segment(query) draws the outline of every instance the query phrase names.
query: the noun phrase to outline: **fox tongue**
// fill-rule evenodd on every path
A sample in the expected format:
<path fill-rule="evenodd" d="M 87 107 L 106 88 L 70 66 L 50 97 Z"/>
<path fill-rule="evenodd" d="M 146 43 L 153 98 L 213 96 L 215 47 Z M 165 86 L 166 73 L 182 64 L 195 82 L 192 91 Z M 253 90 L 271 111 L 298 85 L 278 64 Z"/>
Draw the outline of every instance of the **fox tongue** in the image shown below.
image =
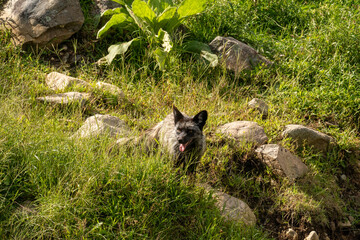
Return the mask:
<path fill-rule="evenodd" d="M 179 149 L 181 152 L 184 152 L 186 147 L 186 145 L 182 144 L 180 144 Z"/>

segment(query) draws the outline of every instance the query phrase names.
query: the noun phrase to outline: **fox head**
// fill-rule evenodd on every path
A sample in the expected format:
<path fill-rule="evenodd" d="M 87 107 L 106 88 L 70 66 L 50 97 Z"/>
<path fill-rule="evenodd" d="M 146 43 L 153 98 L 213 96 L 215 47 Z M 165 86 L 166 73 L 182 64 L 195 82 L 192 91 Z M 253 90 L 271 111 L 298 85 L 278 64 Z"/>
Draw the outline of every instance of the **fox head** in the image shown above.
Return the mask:
<path fill-rule="evenodd" d="M 175 123 L 176 137 L 179 143 L 179 151 L 184 152 L 190 150 L 197 146 L 197 145 L 203 138 L 202 131 L 207 119 L 208 115 L 206 110 L 201 111 L 193 117 L 184 116 L 175 106 L 173 106 L 174 122 Z"/>

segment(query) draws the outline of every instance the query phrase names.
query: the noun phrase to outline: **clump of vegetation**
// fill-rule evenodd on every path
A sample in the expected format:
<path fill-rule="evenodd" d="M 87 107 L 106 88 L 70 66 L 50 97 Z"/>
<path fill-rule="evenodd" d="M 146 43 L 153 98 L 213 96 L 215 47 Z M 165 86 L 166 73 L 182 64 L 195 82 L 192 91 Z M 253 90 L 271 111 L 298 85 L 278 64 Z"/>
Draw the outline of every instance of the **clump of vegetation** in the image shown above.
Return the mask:
<path fill-rule="evenodd" d="M 142 34 L 135 34 L 139 36 L 127 42 L 123 42 L 112 45 L 108 48 L 109 54 L 100 60 L 101 63 L 104 59 L 108 63 L 112 62 L 116 55 L 125 53 L 131 45 L 144 41 L 148 44 L 152 54 L 155 58 L 160 71 L 164 71 L 169 63 L 169 53 L 176 43 L 175 38 L 175 31 L 186 19 L 193 15 L 200 13 L 204 10 L 208 0 L 185 0 L 178 4 L 171 0 L 164 1 L 154 0 L 145 1 L 139 0 L 127 1 L 113 0 L 124 7 L 106 10 L 102 15 L 104 17 L 111 16 L 105 25 L 98 31 L 97 36 L 99 38 L 108 32 L 110 28 L 114 27 L 129 30 L 135 32 L 140 30 Z M 216 66 L 218 61 L 216 55 L 211 53 L 210 48 L 205 44 L 195 41 L 189 41 L 182 50 L 189 50 L 202 55 L 206 59 L 211 61 L 212 66 Z"/>

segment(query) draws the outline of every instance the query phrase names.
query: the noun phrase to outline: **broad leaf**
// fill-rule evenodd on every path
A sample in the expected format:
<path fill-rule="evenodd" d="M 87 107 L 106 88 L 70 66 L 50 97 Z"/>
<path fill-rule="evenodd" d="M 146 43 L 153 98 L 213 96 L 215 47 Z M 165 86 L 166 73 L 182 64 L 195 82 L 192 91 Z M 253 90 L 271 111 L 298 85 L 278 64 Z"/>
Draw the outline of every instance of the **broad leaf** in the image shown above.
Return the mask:
<path fill-rule="evenodd" d="M 206 51 L 202 50 L 200 54 L 200 56 L 207 60 L 210 64 L 211 67 L 216 67 L 218 65 L 219 61 L 218 56 L 216 54 Z"/>
<path fill-rule="evenodd" d="M 157 15 L 161 14 L 164 10 L 170 6 L 174 6 L 174 4 L 172 0 L 149 0 L 148 3 L 148 4 L 156 14 Z"/>
<path fill-rule="evenodd" d="M 140 29 L 147 33 L 149 33 L 153 35 L 156 35 L 148 28 L 148 24 L 135 14 L 134 13 L 126 4 L 125 6 L 129 14 L 133 19 L 136 24 L 137 24 Z"/>
<path fill-rule="evenodd" d="M 116 14 L 112 16 L 108 22 L 99 30 L 97 34 L 97 38 L 99 38 L 108 31 L 111 27 L 115 25 L 124 24 L 132 20 L 132 19 L 128 17 L 128 15 L 124 13 L 119 13 L 121 14 Z"/>
<path fill-rule="evenodd" d="M 154 51 L 156 62 L 157 60 L 157 65 L 158 65 L 160 70 L 163 71 L 167 70 L 166 69 L 167 54 L 168 53 L 164 51 L 160 48 L 158 48 Z"/>
<path fill-rule="evenodd" d="M 108 64 L 110 64 L 116 56 L 116 55 L 120 54 L 124 54 L 128 49 L 131 44 L 135 41 L 138 41 L 138 39 L 136 38 L 128 42 L 119 43 L 117 44 L 111 45 L 108 49 L 109 54 L 101 59 L 100 58 L 99 62 L 103 62 L 104 58 L 106 60 Z"/>
<path fill-rule="evenodd" d="M 134 0 L 134 2 L 132 4 L 132 10 L 136 16 L 137 16 L 142 19 L 147 21 L 149 23 L 153 24 L 155 19 L 156 19 L 156 15 L 155 13 L 149 6 L 146 2 L 139 0 Z"/>
<path fill-rule="evenodd" d="M 134 0 L 124 0 L 126 1 L 120 0 L 113 0 L 111 1 L 116 2 L 120 4 L 121 5 L 127 5 L 125 4 L 130 5 L 131 5 L 133 1 Z"/>
<path fill-rule="evenodd" d="M 200 54 L 202 50 L 203 51 L 207 51 L 211 52 L 211 51 L 210 47 L 206 44 L 202 42 L 196 41 L 189 41 L 183 44 L 183 46 L 184 50 L 191 52 L 197 53 Z"/>
<path fill-rule="evenodd" d="M 167 30 L 168 32 L 172 32 L 172 26 L 174 26 L 180 23 L 178 19 L 176 16 L 177 8 L 175 7 L 169 7 L 157 18 L 158 26 L 158 27 Z"/>
<path fill-rule="evenodd" d="M 211 67 L 214 67 L 218 65 L 218 56 L 212 52 L 210 48 L 207 44 L 197 41 L 190 41 L 188 42 L 187 42 L 183 45 L 184 49 L 184 50 L 195 53 L 200 54 L 200 56 L 209 61 Z"/>
<path fill-rule="evenodd" d="M 104 11 L 101 15 L 102 17 L 104 16 L 108 16 L 116 14 L 125 13 L 127 13 L 125 9 L 123 8 L 116 8 L 112 9 L 108 9 Z"/>
<path fill-rule="evenodd" d="M 199 13 L 205 10 L 205 6 L 208 1 L 209 0 L 184 0 L 181 4 L 178 9 L 178 12 L 180 19 Z"/>

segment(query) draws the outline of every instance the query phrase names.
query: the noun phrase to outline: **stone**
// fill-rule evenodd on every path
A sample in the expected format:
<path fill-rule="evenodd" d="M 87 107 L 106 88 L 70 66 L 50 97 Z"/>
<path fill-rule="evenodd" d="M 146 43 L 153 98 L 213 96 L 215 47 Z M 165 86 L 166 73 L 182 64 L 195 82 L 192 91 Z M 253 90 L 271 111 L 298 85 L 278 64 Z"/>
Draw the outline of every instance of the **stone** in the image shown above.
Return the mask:
<path fill-rule="evenodd" d="M 340 177 L 340 178 L 342 181 L 346 181 L 347 179 L 347 178 L 345 174 L 342 174 Z"/>
<path fill-rule="evenodd" d="M 76 85 L 82 86 L 85 87 L 91 87 L 89 83 L 83 80 L 82 80 L 75 78 L 56 72 L 52 72 L 48 74 L 45 81 L 49 88 L 53 90 L 58 90 L 62 91 L 69 87 Z"/>
<path fill-rule="evenodd" d="M 118 97 L 123 98 L 125 97 L 125 95 L 122 90 L 118 87 L 114 85 L 100 81 L 96 83 L 96 88 L 101 91 L 106 92 Z"/>
<path fill-rule="evenodd" d="M 243 222 L 246 226 L 252 226 L 256 224 L 256 217 L 251 209 L 246 203 L 239 199 L 231 196 L 223 192 L 211 188 L 208 184 L 204 184 L 200 186 L 202 187 L 208 192 L 212 192 L 212 196 L 216 201 L 216 207 L 220 210 L 222 215 L 226 220 L 235 221 L 239 221 Z"/>
<path fill-rule="evenodd" d="M 114 137 L 127 135 L 130 130 L 126 123 L 122 120 L 114 116 L 97 114 L 88 118 L 87 118 L 83 125 L 71 138 L 79 138 L 96 137 L 105 135 L 109 135 L 110 137 Z"/>
<path fill-rule="evenodd" d="M 258 144 L 260 145 L 265 143 L 268 139 L 264 131 L 264 129 L 255 122 L 247 121 L 236 121 L 229 123 L 225 124 L 218 127 L 217 132 L 223 134 L 228 137 L 237 141 L 252 143 L 257 145 Z"/>
<path fill-rule="evenodd" d="M 9 0 L 0 15 L 0 22 L 4 22 L 4 28 L 11 30 L 13 42 L 17 45 L 27 46 L 28 45 L 37 46 L 48 46 L 55 45 L 71 37 L 75 33 L 80 30 L 84 22 L 84 17 L 78 0 Z"/>
<path fill-rule="evenodd" d="M 100 15 L 107 10 L 117 8 L 122 6 L 118 3 L 110 0 L 94 0 L 95 5 L 93 10 L 93 14 L 100 14 Z"/>
<path fill-rule="evenodd" d="M 221 62 L 226 65 L 226 68 L 235 72 L 235 73 L 239 73 L 243 70 L 249 70 L 258 65 L 262 64 L 266 66 L 272 65 L 272 62 L 268 60 L 264 57 L 257 53 L 257 51 L 251 47 L 231 37 L 225 37 L 217 36 L 209 45 L 212 51 L 218 55 Z"/>
<path fill-rule="evenodd" d="M 56 104 L 65 105 L 77 102 L 79 102 L 82 107 L 90 97 L 92 95 L 88 93 L 70 92 L 66 92 L 68 93 L 63 93 L 51 95 L 49 96 L 35 98 L 39 101 L 54 104 Z"/>
<path fill-rule="evenodd" d="M 298 235 L 296 231 L 295 231 L 291 228 L 289 229 L 288 230 L 285 235 L 286 235 L 286 239 L 291 240 L 296 240 L 298 239 Z"/>
<path fill-rule="evenodd" d="M 263 100 L 256 98 L 252 99 L 248 104 L 248 106 L 257 110 L 264 116 L 262 117 L 267 117 L 268 115 L 268 106 Z"/>
<path fill-rule="evenodd" d="M 341 228 L 349 228 L 353 225 L 351 223 L 347 218 L 346 220 L 338 223 L 338 226 Z"/>
<path fill-rule="evenodd" d="M 286 149 L 276 144 L 266 144 L 268 145 L 263 145 L 257 148 L 255 151 L 258 157 L 261 161 L 272 169 L 274 173 L 280 176 L 286 177 L 292 180 L 304 176 L 308 171 L 308 167 L 302 162 L 300 158 L 294 155 Z"/>
<path fill-rule="evenodd" d="M 283 137 L 288 137 L 292 139 L 298 146 L 302 146 L 305 144 L 312 147 L 316 150 L 322 152 L 327 152 L 329 148 L 335 141 L 333 138 L 325 134 L 307 127 L 300 125 L 296 125 L 292 124 L 290 125 L 286 125 L 284 130 L 282 134 Z"/>
<path fill-rule="evenodd" d="M 311 231 L 310 234 L 303 240 L 319 240 L 319 238 L 316 232 L 317 231 Z"/>

